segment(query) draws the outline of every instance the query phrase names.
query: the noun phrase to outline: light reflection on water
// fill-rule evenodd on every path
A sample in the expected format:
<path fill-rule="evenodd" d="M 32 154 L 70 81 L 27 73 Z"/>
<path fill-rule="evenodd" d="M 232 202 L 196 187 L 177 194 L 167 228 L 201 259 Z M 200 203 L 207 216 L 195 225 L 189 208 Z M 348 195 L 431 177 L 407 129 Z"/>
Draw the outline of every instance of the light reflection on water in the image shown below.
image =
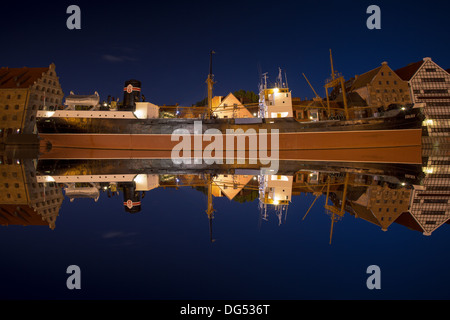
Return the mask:
<path fill-rule="evenodd" d="M 302 162 L 282 161 L 277 175 L 264 174 L 254 166 L 226 167 L 169 167 L 165 161 L 139 159 L 131 160 L 48 160 L 4 157 L 0 167 L 2 176 L 0 217 L 4 254 L 2 268 L 2 298 L 61 298 L 260 299 L 449 298 L 446 287 L 450 282 L 444 267 L 449 262 L 445 252 L 449 237 L 448 233 L 450 186 L 450 164 L 446 151 L 424 150 L 422 164 L 410 164 Z M 373 264 L 379 265 L 383 273 L 383 288 L 377 293 L 366 288 L 366 268 Z M 82 289 L 76 292 L 65 287 L 67 265 L 78 264 L 83 272 Z"/>

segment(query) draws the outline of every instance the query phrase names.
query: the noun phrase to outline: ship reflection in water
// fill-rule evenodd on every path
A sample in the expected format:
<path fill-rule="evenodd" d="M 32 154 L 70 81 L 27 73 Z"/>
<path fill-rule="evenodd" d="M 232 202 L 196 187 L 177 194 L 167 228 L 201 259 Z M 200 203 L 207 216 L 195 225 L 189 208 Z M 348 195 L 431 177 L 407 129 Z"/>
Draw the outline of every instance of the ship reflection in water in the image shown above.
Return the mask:
<path fill-rule="evenodd" d="M 75 298 L 104 299 L 297 299 L 448 298 L 447 257 L 444 253 L 448 244 L 450 215 L 450 164 L 448 148 L 431 144 L 418 147 L 298 151 L 294 155 L 280 152 L 278 171 L 273 173 L 260 163 L 224 164 L 175 164 L 165 152 L 118 151 L 114 154 L 100 150 L 55 149 L 37 156 L 25 150 L 4 150 L 1 157 L 0 214 L 0 237 L 4 244 L 4 262 L 0 268 L 3 278 L 1 296 L 7 298 L 70 299 Z M 366 268 L 374 264 L 380 266 L 382 273 L 382 288 L 378 294 L 366 287 Z M 66 290 L 66 267 L 74 264 L 80 266 L 82 273 L 82 290 Z M 414 278 L 416 282 L 412 291 L 410 281 Z M 416 277 L 425 272 L 428 277 Z"/>
<path fill-rule="evenodd" d="M 274 174 L 257 164 L 223 165 L 190 164 L 176 165 L 168 158 L 122 157 L 115 159 L 99 159 L 90 157 L 75 159 L 70 155 L 66 158 L 58 156 L 39 158 L 19 158 L 11 153 L 4 155 L 0 168 L 3 182 L 0 187 L 0 222 L 2 226 L 17 225 L 30 226 L 47 225 L 52 229 L 56 228 L 62 202 L 70 202 L 69 206 L 76 205 L 79 198 L 90 198 L 94 202 L 106 202 L 119 197 L 123 203 L 123 212 L 131 214 L 146 214 L 146 197 L 152 197 L 153 190 L 160 188 L 192 188 L 206 195 L 205 217 L 209 219 L 209 238 L 213 241 L 212 222 L 215 214 L 227 214 L 215 211 L 214 202 L 218 197 L 240 202 L 254 202 L 254 210 L 259 210 L 259 223 L 264 223 L 272 217 L 280 224 L 288 223 L 287 215 L 291 204 L 302 196 L 312 200 L 301 213 L 301 217 L 307 225 L 309 211 L 320 202 L 321 212 L 329 215 L 330 240 L 331 245 L 334 223 L 349 215 L 369 223 L 386 232 L 392 224 L 398 224 L 427 236 L 450 222 L 450 162 L 445 150 L 413 148 L 388 149 L 384 151 L 380 148 L 377 152 L 377 161 L 350 161 L 356 152 L 346 155 L 346 161 L 290 160 L 280 160 L 278 173 Z M 404 163 L 383 163 L 383 151 L 391 158 L 404 157 Z"/>

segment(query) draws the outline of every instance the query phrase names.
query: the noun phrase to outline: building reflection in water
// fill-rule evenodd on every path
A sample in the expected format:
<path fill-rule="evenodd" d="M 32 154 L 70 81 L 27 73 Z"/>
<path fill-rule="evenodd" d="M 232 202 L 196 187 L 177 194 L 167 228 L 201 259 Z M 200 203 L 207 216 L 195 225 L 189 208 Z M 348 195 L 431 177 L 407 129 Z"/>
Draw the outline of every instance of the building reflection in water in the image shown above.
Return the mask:
<path fill-rule="evenodd" d="M 170 166 L 170 159 L 119 159 L 107 160 L 17 159 L 5 156 L 1 158 L 0 173 L 2 180 L 0 187 L 0 222 L 2 226 L 15 225 L 46 225 L 54 230 L 63 198 L 76 203 L 78 198 L 89 198 L 96 202 L 104 194 L 103 202 L 113 197 L 122 197 L 124 212 L 135 214 L 141 212 L 146 205 L 141 201 L 149 191 L 158 188 L 173 188 L 192 187 L 205 194 L 208 200 L 205 210 L 210 221 L 210 229 L 214 215 L 214 199 L 220 197 L 239 202 L 255 202 L 255 210 L 260 209 L 260 223 L 268 220 L 271 215 L 275 216 L 278 224 L 285 223 L 290 202 L 303 195 L 313 195 L 313 200 L 301 215 L 307 224 L 307 215 L 321 197 L 325 201 L 320 204 L 330 219 L 330 244 L 332 239 L 334 224 L 348 214 L 371 223 L 386 232 L 393 222 L 430 236 L 434 231 L 450 221 L 449 201 L 450 197 L 450 162 L 447 153 L 425 148 L 422 164 L 349 163 L 334 163 L 314 161 L 281 161 L 277 175 L 269 174 L 257 166 L 218 166 L 214 167 L 197 165 L 190 168 Z"/>
<path fill-rule="evenodd" d="M 28 159 L 14 159 L 2 158 L 0 168 L 1 183 L 0 184 L 0 223 L 2 226 L 13 225 L 48 225 L 51 229 L 55 229 L 55 222 L 64 198 L 61 188 L 53 182 L 41 181 L 36 175 L 36 161 Z"/>

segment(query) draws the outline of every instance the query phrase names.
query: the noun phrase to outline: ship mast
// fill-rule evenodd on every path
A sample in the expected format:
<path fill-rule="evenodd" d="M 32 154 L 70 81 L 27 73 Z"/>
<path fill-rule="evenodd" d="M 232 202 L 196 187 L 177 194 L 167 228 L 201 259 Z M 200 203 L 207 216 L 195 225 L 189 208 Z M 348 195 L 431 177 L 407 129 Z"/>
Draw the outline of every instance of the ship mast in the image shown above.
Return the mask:
<path fill-rule="evenodd" d="M 344 111 L 346 120 L 349 120 L 348 107 L 345 86 L 345 84 L 344 77 L 336 73 L 334 69 L 333 63 L 332 52 L 330 48 L 330 53 L 331 75 L 331 80 L 326 83 L 325 85 L 327 102 L 328 112 L 328 117 L 330 114 L 330 105 L 328 91 L 329 88 L 334 88 L 340 85 L 343 98 L 344 107 Z M 336 76 L 340 76 L 337 79 Z"/>
<path fill-rule="evenodd" d="M 216 241 L 213 239 L 212 232 L 212 220 L 214 217 L 213 213 L 215 211 L 213 207 L 212 194 L 212 184 L 213 182 L 211 174 L 208 174 L 207 176 L 208 190 L 207 208 L 206 212 L 208 217 L 209 223 L 210 241 L 212 242 Z"/>
<path fill-rule="evenodd" d="M 212 109 L 212 95 L 213 85 L 215 82 L 213 81 L 212 66 L 212 55 L 215 53 L 212 49 L 210 52 L 210 58 L 209 73 L 206 81 L 207 85 L 208 95 L 208 111 L 207 109 L 206 117 L 207 119 L 211 119 L 213 114 Z"/>
<path fill-rule="evenodd" d="M 212 175 L 209 173 L 207 176 L 207 186 L 208 190 L 207 201 L 207 208 L 206 212 L 208 217 L 209 222 L 210 240 L 211 242 L 215 242 L 212 236 L 212 222 L 214 210 L 213 206 L 212 195 L 212 183 L 213 185 Z M 208 89 L 208 108 L 206 116 L 207 119 L 211 119 L 213 115 L 212 108 L 212 93 L 214 81 L 213 82 L 212 63 L 212 55 L 215 53 L 212 49 L 210 52 L 210 59 L 209 72 L 208 77 L 206 81 Z"/>
<path fill-rule="evenodd" d="M 327 194 L 324 208 L 329 211 L 331 215 L 331 220 L 330 237 L 329 244 L 331 245 L 332 241 L 333 231 L 334 222 L 342 218 L 345 213 L 345 208 L 347 193 L 348 187 L 349 175 L 347 171 L 344 182 L 344 187 L 341 206 L 340 210 L 333 206 L 328 205 L 329 194 L 330 190 L 330 182 L 328 179 L 327 186 Z"/>

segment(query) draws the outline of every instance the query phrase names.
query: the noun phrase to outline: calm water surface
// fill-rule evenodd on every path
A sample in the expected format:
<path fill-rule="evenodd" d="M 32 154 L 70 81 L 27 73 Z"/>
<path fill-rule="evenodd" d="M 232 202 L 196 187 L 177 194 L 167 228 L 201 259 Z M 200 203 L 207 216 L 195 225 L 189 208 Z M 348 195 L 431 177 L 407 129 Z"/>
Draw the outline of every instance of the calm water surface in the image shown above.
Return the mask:
<path fill-rule="evenodd" d="M 450 197 L 449 164 L 443 156 L 426 156 L 421 166 L 399 165 L 292 163 L 281 166 L 279 175 L 269 175 L 252 168 L 175 168 L 156 162 L 117 161 L 9 159 L 2 159 L 1 219 L 0 236 L 2 251 L 0 298 L 5 299 L 387 299 L 449 299 L 450 277 L 447 269 L 450 261 L 447 248 L 450 238 L 448 201 Z M 66 271 L 69 265 L 78 265 L 81 271 L 81 290 L 69 290 L 65 283 L 70 275 Z M 379 265 L 381 273 L 381 289 L 368 290 L 366 283 L 369 265 Z M 208 184 L 211 194 L 213 213 L 208 215 Z"/>

